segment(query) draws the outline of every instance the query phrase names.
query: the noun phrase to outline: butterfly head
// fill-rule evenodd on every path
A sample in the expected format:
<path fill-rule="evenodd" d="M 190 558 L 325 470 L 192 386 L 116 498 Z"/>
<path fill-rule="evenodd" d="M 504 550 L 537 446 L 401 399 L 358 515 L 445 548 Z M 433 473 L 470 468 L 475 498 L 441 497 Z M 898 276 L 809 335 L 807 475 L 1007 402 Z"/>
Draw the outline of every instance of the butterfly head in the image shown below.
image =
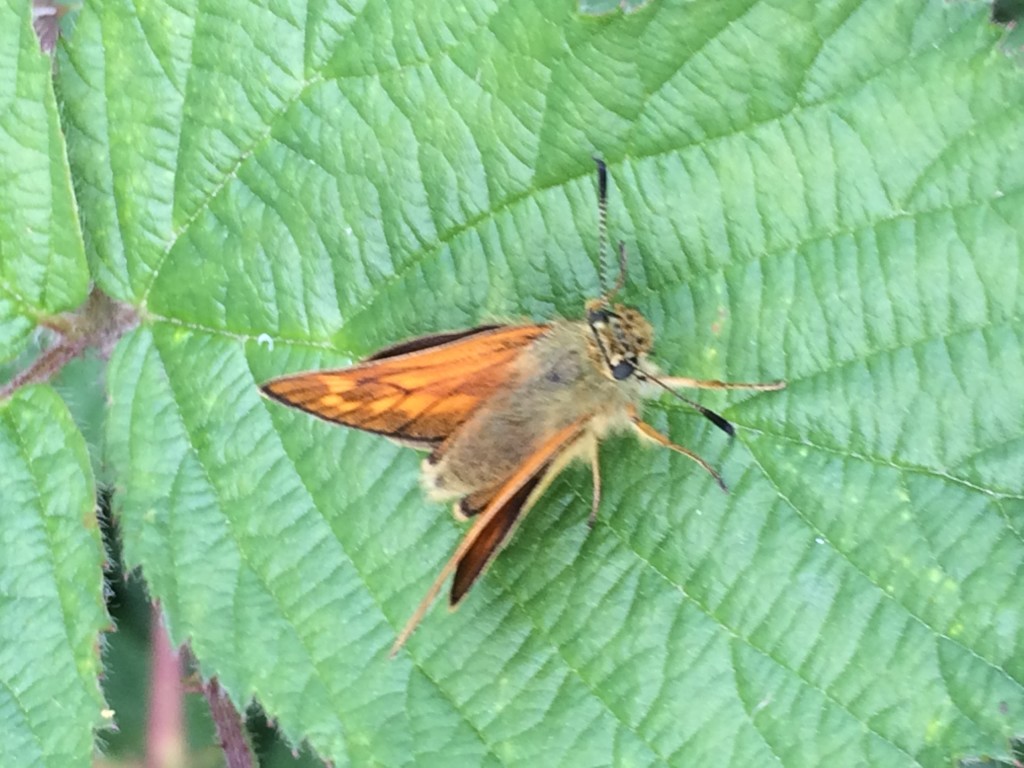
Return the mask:
<path fill-rule="evenodd" d="M 653 346 L 653 330 L 650 324 L 638 310 L 619 304 L 610 304 L 606 299 L 595 299 L 586 304 L 587 322 L 591 332 L 590 345 L 594 356 L 607 376 L 620 382 L 636 375 L 643 379 L 643 374 L 639 371 L 641 364 Z"/>

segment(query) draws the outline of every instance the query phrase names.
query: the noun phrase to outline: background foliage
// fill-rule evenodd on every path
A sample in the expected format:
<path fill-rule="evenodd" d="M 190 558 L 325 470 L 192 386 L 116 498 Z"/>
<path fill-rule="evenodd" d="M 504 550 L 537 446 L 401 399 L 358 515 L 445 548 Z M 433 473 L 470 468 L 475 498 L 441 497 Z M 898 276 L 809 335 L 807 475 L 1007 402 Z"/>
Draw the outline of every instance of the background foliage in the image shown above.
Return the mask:
<path fill-rule="evenodd" d="M 885 0 L 654 2 L 629 14 L 581 15 L 569 2 L 356 2 L 89 3 L 73 18 L 57 58 L 55 94 L 21 0 L 6 0 L 0 24 L 0 163 L 15 172 L 0 180 L 0 357 L 14 359 L 33 330 L 83 301 L 90 281 L 141 316 L 109 360 L 101 471 L 109 473 L 128 566 L 140 568 L 170 627 L 241 706 L 255 696 L 292 744 L 304 741 L 335 764 L 941 766 L 962 755 L 1002 755 L 1024 726 L 1024 449 L 1022 81 L 982 3 Z M 385 651 L 461 532 L 445 511 L 421 498 L 415 453 L 287 411 L 260 398 L 256 384 L 282 372 L 343 363 L 408 335 L 507 317 L 579 316 L 584 299 L 598 292 L 593 154 L 606 158 L 612 175 L 612 231 L 631 247 L 629 299 L 655 323 L 663 367 L 689 376 L 789 380 L 782 394 L 701 398 L 740 426 L 732 443 L 668 401 L 651 404 L 649 419 L 720 467 L 732 491 L 726 496 L 682 458 L 613 439 L 602 452 L 605 494 L 598 527 L 587 530 L 589 473 L 570 469 L 552 489 L 460 612 L 435 611 L 395 662 Z M 53 390 L 36 387 L 0 404 L 3 474 L 0 627 L 25 629 L 1 646 L 0 679 L 11 764 L 89 762 L 89 730 L 102 721 L 96 679 L 102 553 L 92 514 L 93 484 L 85 444 Z M 81 690 L 67 737 L 49 734 L 53 692 Z M 58 645 L 27 644 L 29 615 Z M 16 553 L 44 571 L 27 583 Z"/>

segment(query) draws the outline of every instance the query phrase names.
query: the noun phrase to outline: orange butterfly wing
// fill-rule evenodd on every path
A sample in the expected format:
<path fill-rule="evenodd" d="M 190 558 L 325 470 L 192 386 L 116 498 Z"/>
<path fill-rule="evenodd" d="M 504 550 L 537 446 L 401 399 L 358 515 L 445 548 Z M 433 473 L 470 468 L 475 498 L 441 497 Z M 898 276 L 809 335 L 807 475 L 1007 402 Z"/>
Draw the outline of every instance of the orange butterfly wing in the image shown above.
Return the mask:
<path fill-rule="evenodd" d="M 534 452 L 498 490 L 480 513 L 436 578 L 429 590 L 397 638 L 391 649 L 393 658 L 415 629 L 438 594 L 448 576 L 454 572 L 450 603 L 454 608 L 508 540 L 524 513 L 530 510 L 538 488 L 543 489 L 550 478 L 548 476 L 559 460 L 584 434 L 590 421 L 590 417 L 583 417 L 552 435 Z"/>
<path fill-rule="evenodd" d="M 455 608 L 511 536 L 512 532 L 525 512 L 529 511 L 526 505 L 535 489 L 543 483 L 551 467 L 550 462 L 541 467 L 519 485 L 486 526 L 482 527 L 456 566 L 450 594 L 450 605 Z"/>
<path fill-rule="evenodd" d="M 275 379 L 263 385 L 262 390 L 272 398 L 327 420 L 426 447 L 435 446 L 451 434 L 478 406 L 504 384 L 513 372 L 513 363 L 525 347 L 547 331 L 548 325 L 486 326 L 463 332 L 439 334 L 410 340 L 384 349 L 361 363 L 344 369 L 308 372 Z"/>

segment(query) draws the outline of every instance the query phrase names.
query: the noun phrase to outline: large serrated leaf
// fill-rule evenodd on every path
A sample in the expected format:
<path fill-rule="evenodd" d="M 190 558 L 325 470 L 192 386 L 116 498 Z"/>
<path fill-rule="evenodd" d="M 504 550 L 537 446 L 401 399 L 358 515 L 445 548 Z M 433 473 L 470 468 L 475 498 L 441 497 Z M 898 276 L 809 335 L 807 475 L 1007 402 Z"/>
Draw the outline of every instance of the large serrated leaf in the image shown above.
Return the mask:
<path fill-rule="evenodd" d="M 41 52 L 31 22 L 31 3 L 23 0 L 0 1 L 0 362 L 12 359 L 24 346 L 26 338 L 40 317 L 71 309 L 85 300 L 89 280 L 79 223 L 51 79 L 51 59 Z"/>
<path fill-rule="evenodd" d="M 128 559 L 142 568 L 178 639 L 190 639 L 207 675 L 217 674 L 238 704 L 256 696 L 286 733 L 339 764 L 945 766 L 957 755 L 1006 754 L 1007 736 L 1024 725 L 1024 359 L 1022 352 L 1024 205 L 1024 83 L 978 2 L 665 2 L 599 19 L 577 15 L 574 4 L 391 2 L 359 6 L 228 3 L 218 12 L 99 2 L 84 7 L 60 69 L 72 158 L 101 284 L 147 310 L 143 327 L 124 340 L 111 365 L 109 440 Z M 603 449 L 604 499 L 598 527 L 587 530 L 589 473 L 572 469 L 554 485 L 462 610 L 433 612 L 395 663 L 385 650 L 460 533 L 445 511 L 421 498 L 415 453 L 287 411 L 260 398 L 256 384 L 283 371 L 340 364 L 389 341 L 495 318 L 574 316 L 598 290 L 593 153 L 606 158 L 613 178 L 611 228 L 631 249 L 629 299 L 654 321 L 661 363 L 678 374 L 746 380 L 786 377 L 785 393 L 702 397 L 740 426 L 733 443 L 669 401 L 650 406 L 649 419 L 720 467 L 732 491 L 727 497 L 683 458 L 614 439 Z"/>
<path fill-rule="evenodd" d="M 90 766 L 93 758 L 93 729 L 103 724 L 98 678 L 100 671 L 98 635 L 107 623 L 103 600 L 103 553 L 95 512 L 95 492 L 86 445 L 64 404 L 52 390 L 40 387 L 23 390 L 0 406 L 0 654 L 0 766 Z"/>

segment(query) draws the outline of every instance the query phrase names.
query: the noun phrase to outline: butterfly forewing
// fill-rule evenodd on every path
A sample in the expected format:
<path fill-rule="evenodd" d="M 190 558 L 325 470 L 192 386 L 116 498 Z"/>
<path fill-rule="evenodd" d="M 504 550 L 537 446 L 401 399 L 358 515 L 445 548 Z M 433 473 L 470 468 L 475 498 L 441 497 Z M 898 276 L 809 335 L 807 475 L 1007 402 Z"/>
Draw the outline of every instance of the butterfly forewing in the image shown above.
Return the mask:
<path fill-rule="evenodd" d="M 404 342 L 379 359 L 372 358 L 349 368 L 327 371 L 316 371 L 283 377 L 268 382 L 263 388 L 268 395 L 288 405 L 299 408 L 326 420 L 404 440 L 430 445 L 444 440 L 485 400 L 506 383 L 514 372 L 514 363 L 523 350 L 546 331 L 547 325 L 523 325 L 488 328 L 469 334 L 443 334 Z"/>
<path fill-rule="evenodd" d="M 366 358 L 363 362 L 374 361 L 416 352 L 454 342 L 485 332 L 504 327 L 496 324 L 478 326 L 468 330 L 430 334 L 410 339 L 382 348 Z"/>

